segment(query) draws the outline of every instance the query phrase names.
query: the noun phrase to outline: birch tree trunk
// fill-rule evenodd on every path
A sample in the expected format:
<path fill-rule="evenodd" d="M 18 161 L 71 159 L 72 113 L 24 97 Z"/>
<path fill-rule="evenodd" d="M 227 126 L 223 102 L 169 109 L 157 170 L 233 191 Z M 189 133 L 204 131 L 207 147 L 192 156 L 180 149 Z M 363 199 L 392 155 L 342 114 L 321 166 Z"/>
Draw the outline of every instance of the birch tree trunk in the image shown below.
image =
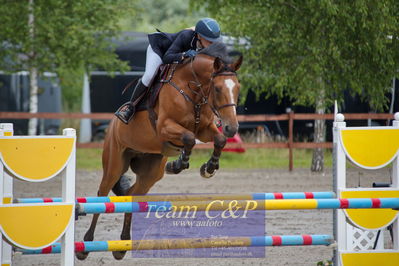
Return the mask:
<path fill-rule="evenodd" d="M 34 48 L 35 29 L 34 6 L 34 0 L 29 0 L 29 15 L 28 19 L 29 33 L 32 43 L 32 49 L 29 55 L 30 59 L 32 63 L 29 69 L 30 79 L 30 92 L 29 113 L 38 113 L 38 71 L 35 65 L 35 56 L 36 56 Z M 30 118 L 28 126 L 28 135 L 36 135 L 38 120 L 37 118 Z"/>
<path fill-rule="evenodd" d="M 313 150 L 313 154 L 311 167 L 311 171 L 314 172 L 322 172 L 324 169 L 324 149 L 320 148 L 317 148 Z M 325 120 L 315 120 L 314 133 L 314 142 L 317 143 L 325 142 Z M 324 97 L 325 94 L 324 87 L 321 80 L 320 79 L 321 90 L 316 103 L 316 113 L 319 114 L 325 114 Z"/>

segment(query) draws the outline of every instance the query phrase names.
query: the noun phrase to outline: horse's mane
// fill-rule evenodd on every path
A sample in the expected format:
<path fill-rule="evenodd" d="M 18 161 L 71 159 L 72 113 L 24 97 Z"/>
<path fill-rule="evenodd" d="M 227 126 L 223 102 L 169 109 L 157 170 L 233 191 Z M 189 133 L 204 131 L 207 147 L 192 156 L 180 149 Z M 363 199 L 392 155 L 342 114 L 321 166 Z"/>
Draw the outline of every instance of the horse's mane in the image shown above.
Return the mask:
<path fill-rule="evenodd" d="M 213 43 L 207 47 L 202 49 L 197 53 L 207 55 L 213 57 L 218 57 L 226 64 L 231 64 L 232 62 L 232 60 L 228 54 L 227 47 L 224 43 L 220 42 L 215 42 Z"/>

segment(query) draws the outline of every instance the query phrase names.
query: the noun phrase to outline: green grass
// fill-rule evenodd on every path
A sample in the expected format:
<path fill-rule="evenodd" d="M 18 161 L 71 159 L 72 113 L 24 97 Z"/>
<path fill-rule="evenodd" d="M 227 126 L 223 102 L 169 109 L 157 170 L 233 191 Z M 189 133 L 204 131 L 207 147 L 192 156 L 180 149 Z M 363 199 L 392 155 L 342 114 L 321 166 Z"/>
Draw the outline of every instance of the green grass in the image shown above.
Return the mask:
<path fill-rule="evenodd" d="M 102 168 L 101 160 L 102 150 L 103 149 L 77 149 L 76 160 L 77 168 L 79 169 L 94 170 L 98 170 Z"/>
<path fill-rule="evenodd" d="M 256 169 L 263 168 L 284 169 L 288 169 L 288 149 L 249 149 L 244 153 L 238 153 L 224 152 L 221 157 L 220 164 L 224 169 Z M 97 170 L 101 170 L 101 149 L 77 149 L 77 169 Z M 312 150 L 298 149 L 293 150 L 294 160 L 294 168 L 310 168 L 312 157 Z M 198 168 L 210 158 L 211 150 L 194 150 L 190 159 L 190 168 Z M 325 150 L 325 167 L 332 167 L 332 155 L 330 150 Z M 168 159 L 172 160 L 177 157 Z"/>

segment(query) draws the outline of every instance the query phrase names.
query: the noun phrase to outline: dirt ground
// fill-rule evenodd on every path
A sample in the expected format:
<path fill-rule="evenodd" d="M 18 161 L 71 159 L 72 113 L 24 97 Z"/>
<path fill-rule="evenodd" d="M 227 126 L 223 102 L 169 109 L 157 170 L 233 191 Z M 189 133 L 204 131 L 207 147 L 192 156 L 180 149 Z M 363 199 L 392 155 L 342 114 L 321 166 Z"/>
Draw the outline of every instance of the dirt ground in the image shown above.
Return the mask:
<path fill-rule="evenodd" d="M 175 176 L 167 175 L 152 188 L 151 193 L 230 193 L 275 192 L 318 191 L 332 191 L 332 171 L 326 169 L 325 173 L 313 174 L 307 169 L 296 169 L 291 173 L 285 170 L 272 170 L 268 169 L 250 170 L 220 170 L 212 179 L 204 179 L 200 177 L 198 169 L 193 169 Z M 200 265 L 208 264 L 219 265 L 315 265 L 319 261 L 329 260 L 332 256 L 332 248 L 323 246 L 308 246 L 304 247 L 266 247 L 266 258 L 227 258 L 223 259 L 207 258 L 151 258 L 132 258 L 128 252 L 122 261 L 115 261 L 110 252 L 101 252 L 91 253 L 85 261 L 75 260 L 75 265 Z M 332 234 L 332 210 L 302 210 L 300 211 L 268 211 L 266 217 L 266 223 L 267 235 L 310 234 Z M 15 197 L 32 197 L 61 195 L 60 184 L 60 178 L 58 177 L 44 184 L 35 184 L 20 182 L 15 183 Z M 101 216 L 96 231 L 95 240 L 118 240 L 122 226 L 123 214 L 107 214 Z M 358 186 L 360 177 L 360 186 L 371 186 L 372 182 L 389 182 L 389 170 L 367 171 L 351 168 L 348 172 L 348 184 L 353 187 Z M 101 177 L 101 171 L 82 171 L 77 171 L 76 192 L 77 196 L 92 196 L 96 194 Z M 14 257 L 14 265 L 59 265 L 59 255 L 22 255 L 17 253 Z M 79 218 L 76 223 L 75 240 L 81 242 L 91 220 L 91 215 Z"/>

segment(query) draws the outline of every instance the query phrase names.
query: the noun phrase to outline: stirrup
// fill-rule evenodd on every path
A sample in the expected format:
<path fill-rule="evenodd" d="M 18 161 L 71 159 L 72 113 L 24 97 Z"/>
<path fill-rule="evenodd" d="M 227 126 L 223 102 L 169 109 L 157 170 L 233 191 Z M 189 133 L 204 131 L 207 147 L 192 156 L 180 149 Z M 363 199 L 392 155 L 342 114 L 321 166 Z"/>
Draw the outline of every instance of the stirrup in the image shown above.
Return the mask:
<path fill-rule="evenodd" d="M 128 102 L 124 104 L 115 112 L 115 116 L 117 116 L 123 123 L 128 124 L 133 117 L 135 113 L 135 108 L 136 107 L 132 106 L 131 102 Z M 130 111 L 130 115 L 129 113 Z"/>

